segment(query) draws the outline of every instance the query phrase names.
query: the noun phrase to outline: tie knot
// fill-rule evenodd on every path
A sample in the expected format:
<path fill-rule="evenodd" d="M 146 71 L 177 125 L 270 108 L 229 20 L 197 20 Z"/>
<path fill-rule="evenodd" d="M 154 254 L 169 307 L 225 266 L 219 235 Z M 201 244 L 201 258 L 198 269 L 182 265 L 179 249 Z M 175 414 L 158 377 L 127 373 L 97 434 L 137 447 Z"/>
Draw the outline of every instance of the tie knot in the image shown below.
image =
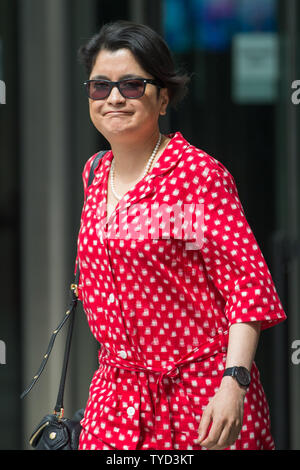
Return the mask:
<path fill-rule="evenodd" d="M 165 373 L 165 375 L 171 378 L 175 378 L 179 376 L 179 369 L 178 367 L 170 366 L 169 370 Z"/>

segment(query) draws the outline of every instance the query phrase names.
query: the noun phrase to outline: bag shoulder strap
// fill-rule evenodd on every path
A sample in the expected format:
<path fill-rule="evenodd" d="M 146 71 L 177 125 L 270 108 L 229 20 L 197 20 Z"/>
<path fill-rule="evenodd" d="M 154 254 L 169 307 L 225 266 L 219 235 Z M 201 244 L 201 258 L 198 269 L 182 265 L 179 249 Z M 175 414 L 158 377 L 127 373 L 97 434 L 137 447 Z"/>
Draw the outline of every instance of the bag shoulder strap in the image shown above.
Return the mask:
<path fill-rule="evenodd" d="M 65 349 L 64 358 L 61 377 L 57 399 L 55 407 L 55 412 L 62 414 L 63 412 L 63 399 L 66 375 L 69 357 L 73 329 L 75 316 L 75 312 L 78 300 L 77 293 L 77 287 L 79 280 L 79 266 L 77 262 L 77 267 L 75 280 L 75 284 L 71 284 L 71 299 L 69 307 L 65 314 L 64 318 L 53 332 L 46 352 L 41 363 L 40 367 L 27 388 L 23 392 L 20 397 L 22 399 L 29 393 L 40 377 L 45 367 L 48 360 L 58 333 L 69 319 L 71 318 L 69 326 Z M 107 151 L 101 151 L 95 157 L 91 166 L 88 182 L 88 186 L 90 186 L 93 180 L 95 171 L 100 159 L 104 156 Z"/>
<path fill-rule="evenodd" d="M 90 170 L 88 182 L 88 188 L 92 183 L 94 178 L 95 170 L 97 167 L 100 160 L 107 152 L 107 150 L 103 151 L 100 151 L 95 157 L 92 163 Z"/>
<path fill-rule="evenodd" d="M 107 152 L 108 151 L 100 151 L 95 157 L 92 163 L 90 170 L 88 182 L 87 188 L 88 187 L 92 184 L 94 177 L 95 173 L 95 169 L 96 169 L 100 160 Z M 80 272 L 79 268 L 79 264 L 77 261 L 76 272 L 75 281 L 75 285 L 78 286 L 79 282 Z"/>

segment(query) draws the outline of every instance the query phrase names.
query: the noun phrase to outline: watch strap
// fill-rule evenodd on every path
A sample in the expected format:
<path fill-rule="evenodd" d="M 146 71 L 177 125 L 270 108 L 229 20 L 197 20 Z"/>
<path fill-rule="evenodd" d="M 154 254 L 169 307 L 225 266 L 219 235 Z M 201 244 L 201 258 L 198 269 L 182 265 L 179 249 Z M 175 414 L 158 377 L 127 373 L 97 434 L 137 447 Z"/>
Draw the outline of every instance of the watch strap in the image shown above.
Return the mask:
<path fill-rule="evenodd" d="M 249 386 L 251 381 L 251 377 L 250 373 L 248 369 L 242 366 L 235 366 L 227 368 L 226 368 L 223 374 L 223 378 L 225 376 L 230 376 L 234 378 L 240 385 L 244 387 L 248 387 Z"/>
<path fill-rule="evenodd" d="M 235 371 L 237 368 L 237 366 L 233 366 L 233 367 L 226 368 L 223 374 L 223 378 L 225 376 L 230 376 L 234 377 Z"/>

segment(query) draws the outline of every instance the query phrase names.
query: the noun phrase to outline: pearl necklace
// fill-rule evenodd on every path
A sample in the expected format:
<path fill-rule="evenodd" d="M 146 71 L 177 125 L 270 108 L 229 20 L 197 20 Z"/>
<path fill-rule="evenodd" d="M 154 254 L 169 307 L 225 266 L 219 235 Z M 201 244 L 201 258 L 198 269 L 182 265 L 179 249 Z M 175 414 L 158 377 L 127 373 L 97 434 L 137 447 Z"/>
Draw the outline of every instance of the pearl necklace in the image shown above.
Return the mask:
<path fill-rule="evenodd" d="M 159 138 L 155 147 L 147 163 L 146 167 L 142 176 L 142 179 L 146 176 L 156 155 L 161 142 L 162 136 L 163 135 L 159 134 Z M 110 175 L 111 189 L 116 199 L 120 200 L 122 197 L 117 194 L 115 190 L 114 175 L 114 158 L 112 161 Z"/>

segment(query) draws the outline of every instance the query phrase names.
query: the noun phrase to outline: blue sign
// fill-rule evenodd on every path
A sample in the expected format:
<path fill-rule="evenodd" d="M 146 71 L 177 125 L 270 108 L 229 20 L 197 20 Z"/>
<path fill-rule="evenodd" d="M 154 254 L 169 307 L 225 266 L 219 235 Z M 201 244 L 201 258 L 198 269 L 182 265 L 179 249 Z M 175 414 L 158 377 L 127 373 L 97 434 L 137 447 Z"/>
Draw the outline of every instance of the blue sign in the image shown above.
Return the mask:
<path fill-rule="evenodd" d="M 187 52 L 191 50 L 200 49 L 210 51 L 223 51 L 231 48 L 231 41 L 234 34 L 242 32 L 273 32 L 277 31 L 277 0 L 168 0 L 164 0 L 164 27 L 165 37 L 173 52 Z"/>

